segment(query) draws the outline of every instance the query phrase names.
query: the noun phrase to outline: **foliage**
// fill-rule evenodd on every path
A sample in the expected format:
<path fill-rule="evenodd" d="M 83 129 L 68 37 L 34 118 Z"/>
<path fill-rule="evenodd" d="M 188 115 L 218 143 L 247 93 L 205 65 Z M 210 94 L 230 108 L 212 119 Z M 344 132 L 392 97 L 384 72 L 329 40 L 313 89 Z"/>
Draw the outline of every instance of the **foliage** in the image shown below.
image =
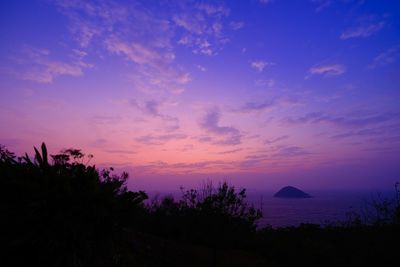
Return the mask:
<path fill-rule="evenodd" d="M 79 149 L 65 149 L 58 154 L 49 156 L 46 146 L 42 144 L 40 149 L 34 147 L 35 155 L 18 157 L 0 144 L 0 210 L 3 217 L 0 232 L 4 246 L 2 261 L 12 266 L 217 266 L 255 266 L 365 266 L 369 264 L 376 266 L 392 266 L 396 260 L 400 217 L 400 196 L 399 183 L 395 187 L 396 196 L 394 200 L 379 197 L 372 199 L 368 211 L 363 216 L 355 212 L 349 212 L 349 221 L 338 224 L 319 225 L 303 224 L 299 226 L 275 229 L 268 227 L 257 229 L 256 222 L 262 216 L 261 211 L 246 202 L 246 189 L 239 190 L 225 182 L 215 186 L 209 182 L 199 189 L 181 189 L 182 195 L 179 201 L 170 196 L 144 204 L 147 197 L 144 191 L 132 192 L 126 188 L 127 174 L 115 175 L 112 168 L 100 170 L 88 164 L 93 155 L 86 155 Z"/>
<path fill-rule="evenodd" d="M 148 230 L 160 235 L 170 238 L 176 237 L 193 242 L 215 247 L 226 246 L 243 246 L 245 242 L 251 238 L 255 232 L 256 228 L 256 221 L 262 216 L 261 211 L 246 203 L 246 193 L 245 189 L 238 191 L 232 186 L 224 182 L 215 188 L 212 183 L 208 183 L 199 190 L 194 189 L 186 190 L 182 189 L 182 200 L 176 201 L 171 197 L 166 197 L 160 202 L 154 202 L 149 206 L 150 214 L 150 221 Z"/>
<path fill-rule="evenodd" d="M 368 202 L 364 212 L 365 224 L 378 226 L 393 225 L 400 225 L 400 184 L 396 182 L 395 187 L 395 197 L 393 198 L 384 197 L 380 194 L 378 194 L 374 197 Z"/>
<path fill-rule="evenodd" d="M 110 170 L 99 171 L 93 166 L 87 166 L 83 164 L 84 154 L 78 150 L 68 149 L 57 155 L 53 155 L 53 164 L 49 163 L 47 149 L 43 142 L 40 150 L 34 147 L 35 155 L 33 161 L 27 154 L 17 162 L 13 154 L 1 146 L 0 151 L 0 189 L 1 201 L 0 206 L 3 215 L 6 219 L 2 228 L 2 237 L 8 249 L 6 253 L 12 262 L 21 264 L 26 260 L 29 266 L 121 266 L 128 257 L 122 257 L 127 245 L 123 237 L 125 228 L 137 225 L 136 218 L 141 216 L 145 212 L 143 202 L 148 196 L 143 192 L 129 192 L 124 184 L 129 176 L 125 173 L 118 175 L 111 174 Z M 25 257 L 18 257 L 21 253 Z"/>

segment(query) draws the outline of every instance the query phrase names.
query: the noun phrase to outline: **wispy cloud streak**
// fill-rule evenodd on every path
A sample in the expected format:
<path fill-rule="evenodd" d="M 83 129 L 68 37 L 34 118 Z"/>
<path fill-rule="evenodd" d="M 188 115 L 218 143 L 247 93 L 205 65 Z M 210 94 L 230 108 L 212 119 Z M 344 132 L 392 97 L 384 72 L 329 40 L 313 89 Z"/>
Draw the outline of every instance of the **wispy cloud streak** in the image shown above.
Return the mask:
<path fill-rule="evenodd" d="M 309 69 L 309 74 L 310 75 L 306 76 L 306 79 L 313 75 L 321 75 L 327 77 L 336 76 L 340 75 L 344 73 L 346 69 L 344 65 L 340 64 L 331 64 L 329 65 L 321 65 L 313 67 Z"/>
<path fill-rule="evenodd" d="M 400 120 L 400 113 L 392 112 L 363 116 L 334 116 L 326 114 L 319 112 L 312 112 L 314 113 L 309 113 L 304 116 L 295 118 L 291 117 L 284 119 L 282 123 L 289 124 L 328 124 L 333 126 L 342 127 L 362 127 L 370 125 L 378 124 L 387 122 Z"/>
<path fill-rule="evenodd" d="M 381 20 L 381 22 L 365 25 L 360 26 L 352 28 L 346 30 L 340 35 L 340 39 L 345 40 L 353 38 L 365 38 L 375 34 L 381 30 L 385 26 L 385 22 Z"/>
<path fill-rule="evenodd" d="M 151 145 L 162 145 L 170 141 L 175 140 L 179 140 L 187 138 L 187 136 L 183 134 L 164 134 L 162 135 L 146 135 L 135 138 L 136 141 L 142 144 Z"/>
<path fill-rule="evenodd" d="M 26 45 L 22 47 L 21 53 L 22 57 L 18 58 L 17 62 L 19 63 L 19 68 L 23 69 L 16 75 L 20 78 L 24 80 L 28 80 L 40 83 L 52 83 L 54 79 L 60 76 L 71 76 L 75 77 L 82 76 L 84 68 L 91 68 L 93 65 L 83 62 L 82 55 L 69 63 L 57 60 L 51 59 L 51 54 L 49 50 L 36 48 Z"/>
<path fill-rule="evenodd" d="M 394 46 L 381 53 L 374 58 L 372 62 L 369 66 L 371 68 L 381 67 L 396 62 L 396 61 L 399 57 L 400 53 L 400 46 Z"/>

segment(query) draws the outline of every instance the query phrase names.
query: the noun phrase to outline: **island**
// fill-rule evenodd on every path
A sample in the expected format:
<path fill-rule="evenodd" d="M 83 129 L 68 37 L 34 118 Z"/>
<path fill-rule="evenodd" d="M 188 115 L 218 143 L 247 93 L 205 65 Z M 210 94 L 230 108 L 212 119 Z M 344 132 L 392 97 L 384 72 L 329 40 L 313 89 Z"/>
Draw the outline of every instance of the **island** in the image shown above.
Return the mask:
<path fill-rule="evenodd" d="M 299 189 L 292 186 L 285 186 L 276 193 L 275 192 L 274 197 L 281 198 L 310 198 L 312 197 L 308 194 Z"/>

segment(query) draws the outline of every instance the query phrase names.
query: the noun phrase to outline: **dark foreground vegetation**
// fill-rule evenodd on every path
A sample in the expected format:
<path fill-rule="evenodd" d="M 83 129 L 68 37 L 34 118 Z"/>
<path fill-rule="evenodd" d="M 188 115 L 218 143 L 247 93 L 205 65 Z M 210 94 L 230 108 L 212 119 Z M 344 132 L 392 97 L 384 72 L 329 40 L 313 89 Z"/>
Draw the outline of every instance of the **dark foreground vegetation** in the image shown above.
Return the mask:
<path fill-rule="evenodd" d="M 347 222 L 321 226 L 306 224 L 296 227 L 273 229 L 269 227 L 257 230 L 256 221 L 262 216 L 260 211 L 245 202 L 246 192 L 224 183 L 215 188 L 210 183 L 199 190 L 186 190 L 179 201 L 169 197 L 156 201 L 146 202 L 147 196 L 143 191 L 134 192 L 128 191 L 125 185 L 128 174 L 114 175 L 112 168 L 100 171 L 93 166 L 88 165 L 88 158 L 80 150 L 68 149 L 57 155 L 48 156 L 46 147 L 43 143 L 40 152 L 37 148 L 33 159 L 26 155 L 19 158 L 0 145 L 0 182 L 1 242 L 4 246 L 0 262 L 1 266 L 176 266 L 398 266 L 400 209 L 399 199 L 375 201 L 371 212 L 364 217 L 353 213 Z"/>

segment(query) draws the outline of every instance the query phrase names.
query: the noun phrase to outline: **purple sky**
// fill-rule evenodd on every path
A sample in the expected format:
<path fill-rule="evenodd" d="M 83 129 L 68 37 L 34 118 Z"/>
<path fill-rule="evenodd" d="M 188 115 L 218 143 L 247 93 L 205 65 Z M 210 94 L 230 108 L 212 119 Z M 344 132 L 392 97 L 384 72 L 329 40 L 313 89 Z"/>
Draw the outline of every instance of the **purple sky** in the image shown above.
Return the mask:
<path fill-rule="evenodd" d="M 0 2 L 0 143 L 19 154 L 31 151 L 44 140 L 53 154 L 64 148 L 74 147 L 95 155 L 92 162 L 99 166 L 112 166 L 130 172 L 130 187 L 150 190 L 177 189 L 180 185 L 193 186 L 206 179 L 218 181 L 224 179 L 249 189 L 274 190 L 287 184 L 312 189 L 389 189 L 400 179 L 400 1 L 320 0 L 155 1 L 17 0 Z"/>

